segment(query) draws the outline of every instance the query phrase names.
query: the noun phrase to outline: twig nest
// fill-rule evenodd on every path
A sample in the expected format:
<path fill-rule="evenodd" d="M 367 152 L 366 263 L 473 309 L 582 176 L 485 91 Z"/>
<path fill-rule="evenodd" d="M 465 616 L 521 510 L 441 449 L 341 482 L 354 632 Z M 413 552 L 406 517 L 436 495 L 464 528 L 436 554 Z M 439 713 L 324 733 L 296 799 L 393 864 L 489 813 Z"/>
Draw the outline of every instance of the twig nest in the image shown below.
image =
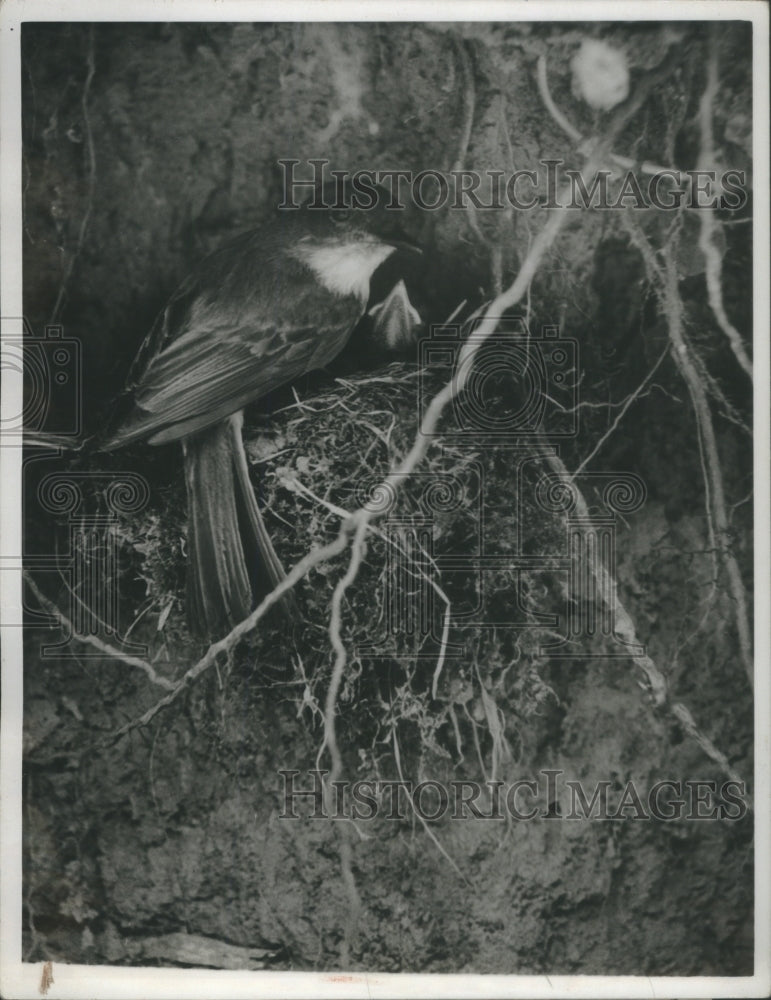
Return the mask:
<path fill-rule="evenodd" d="M 574 56 L 571 65 L 573 74 L 572 89 L 574 96 L 583 100 L 593 108 L 599 110 L 608 110 L 621 102 L 627 97 L 629 90 L 629 73 L 626 56 L 620 51 L 599 40 L 593 39 L 585 39 Z"/>

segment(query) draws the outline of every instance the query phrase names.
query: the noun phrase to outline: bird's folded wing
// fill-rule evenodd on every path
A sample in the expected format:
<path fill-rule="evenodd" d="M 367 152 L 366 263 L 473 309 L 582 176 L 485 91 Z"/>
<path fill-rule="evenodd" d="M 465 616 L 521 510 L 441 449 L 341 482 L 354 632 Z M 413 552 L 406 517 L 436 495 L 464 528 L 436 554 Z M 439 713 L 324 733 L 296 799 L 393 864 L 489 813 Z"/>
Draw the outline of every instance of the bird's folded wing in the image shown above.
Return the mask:
<path fill-rule="evenodd" d="M 117 436 L 122 442 L 144 437 L 155 443 L 178 439 L 205 427 L 331 360 L 341 350 L 358 316 L 348 308 L 350 315 L 329 317 L 311 326 L 278 321 L 260 324 L 253 319 L 240 326 L 207 321 L 201 316 L 149 363 L 134 393 L 135 410 Z"/>

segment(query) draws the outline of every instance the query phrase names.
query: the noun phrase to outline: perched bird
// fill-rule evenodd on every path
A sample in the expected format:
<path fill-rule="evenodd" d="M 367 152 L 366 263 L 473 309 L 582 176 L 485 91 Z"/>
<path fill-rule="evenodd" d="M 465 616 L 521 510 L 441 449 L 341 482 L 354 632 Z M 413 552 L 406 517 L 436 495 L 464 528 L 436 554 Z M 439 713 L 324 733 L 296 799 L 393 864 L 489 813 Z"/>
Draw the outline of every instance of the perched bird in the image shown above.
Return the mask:
<path fill-rule="evenodd" d="M 175 292 L 141 348 L 129 376 L 130 411 L 100 443 L 99 450 L 111 450 L 143 439 L 155 445 L 178 440 L 183 447 L 188 509 L 188 617 L 194 629 L 211 637 L 221 636 L 252 611 L 261 567 L 274 587 L 285 575 L 267 531 L 250 483 L 242 437 L 243 407 L 331 361 L 340 352 L 367 306 L 371 274 L 402 242 L 384 233 L 395 228 L 383 210 L 305 208 L 281 212 L 276 221 L 242 235 L 206 258 Z"/>

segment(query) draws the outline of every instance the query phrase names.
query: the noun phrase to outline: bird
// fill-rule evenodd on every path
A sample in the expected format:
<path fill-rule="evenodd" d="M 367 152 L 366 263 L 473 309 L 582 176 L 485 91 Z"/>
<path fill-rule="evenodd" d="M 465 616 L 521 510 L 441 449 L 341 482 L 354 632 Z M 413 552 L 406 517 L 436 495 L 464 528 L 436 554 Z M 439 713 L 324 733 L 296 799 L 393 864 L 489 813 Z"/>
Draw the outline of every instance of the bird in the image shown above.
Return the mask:
<path fill-rule="evenodd" d="M 404 279 L 400 278 L 383 301 L 376 304 L 368 310 L 368 316 L 372 318 L 374 336 L 390 350 L 397 350 L 401 345 L 412 344 L 418 339 L 416 333 L 422 326 L 422 318 L 410 301 Z"/>
<path fill-rule="evenodd" d="M 272 589 L 285 578 L 284 568 L 273 546 L 251 486 L 242 436 L 243 407 L 327 364 L 340 353 L 367 307 L 371 275 L 391 254 L 409 244 L 380 207 L 369 211 L 354 207 L 318 209 L 307 205 L 279 212 L 274 220 L 242 234 L 205 258 L 176 289 L 144 341 L 129 372 L 120 419 L 103 436 L 96 450 L 111 451 L 142 440 L 156 446 L 176 441 L 182 446 L 187 500 L 187 614 L 192 630 L 213 640 L 223 636 L 253 611 L 261 567 Z"/>

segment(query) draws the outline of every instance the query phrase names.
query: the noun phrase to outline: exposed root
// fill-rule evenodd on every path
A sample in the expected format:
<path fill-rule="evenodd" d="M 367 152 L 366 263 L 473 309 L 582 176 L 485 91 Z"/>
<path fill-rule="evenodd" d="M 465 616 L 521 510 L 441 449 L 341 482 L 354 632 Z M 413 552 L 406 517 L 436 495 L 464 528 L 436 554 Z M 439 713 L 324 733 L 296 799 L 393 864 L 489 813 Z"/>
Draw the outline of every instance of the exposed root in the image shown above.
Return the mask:
<path fill-rule="evenodd" d="M 751 687 L 754 682 L 754 666 L 747 600 L 738 563 L 731 549 L 730 528 L 722 471 L 707 393 L 693 358 L 694 351 L 686 338 L 683 321 L 684 306 L 679 291 L 677 265 L 672 247 L 668 245 L 661 250 L 665 267 L 659 265 L 649 240 L 632 218 L 625 212 L 625 222 L 631 238 L 640 251 L 662 305 L 668 325 L 672 356 L 688 388 L 696 420 L 704 458 L 706 510 L 708 524 L 725 567 L 734 604 L 734 613 L 742 662 Z"/>
<path fill-rule="evenodd" d="M 86 146 L 88 157 L 88 178 L 86 202 L 79 229 L 77 242 L 74 250 L 67 260 L 49 322 L 54 325 L 58 320 L 72 273 L 83 248 L 92 213 L 96 178 L 96 164 L 95 149 L 89 113 L 89 94 L 95 71 L 94 28 L 92 23 L 89 33 L 89 42 L 87 56 L 87 72 L 81 96 L 81 108 L 85 132 Z"/>
<path fill-rule="evenodd" d="M 699 207 L 698 215 L 700 227 L 699 247 L 705 258 L 705 277 L 709 303 L 719 327 L 727 338 L 739 365 L 752 379 L 753 369 L 740 334 L 730 321 L 725 310 L 722 293 L 722 258 L 715 241 L 718 225 L 713 207 Z M 707 62 L 707 78 L 705 88 L 700 101 L 698 119 L 701 136 L 701 145 L 699 157 L 699 169 L 704 170 L 714 169 L 717 159 L 715 152 L 712 123 L 713 107 L 718 91 L 718 54 L 716 30 L 713 24 L 710 32 L 709 51 Z"/>

